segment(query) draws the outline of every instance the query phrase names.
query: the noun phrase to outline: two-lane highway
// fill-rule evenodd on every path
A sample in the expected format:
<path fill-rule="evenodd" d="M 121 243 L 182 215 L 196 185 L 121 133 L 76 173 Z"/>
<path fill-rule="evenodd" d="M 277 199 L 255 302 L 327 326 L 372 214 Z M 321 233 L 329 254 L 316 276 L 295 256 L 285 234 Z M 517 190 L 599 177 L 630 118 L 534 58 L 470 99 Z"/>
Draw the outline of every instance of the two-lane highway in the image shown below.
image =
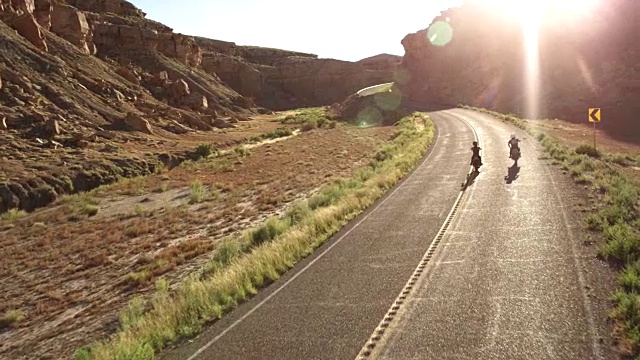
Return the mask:
<path fill-rule="evenodd" d="M 474 138 L 471 128 L 461 120 L 445 118 L 438 113 L 431 115 L 437 126 L 437 135 L 431 150 L 426 159 L 412 174 L 399 184 L 384 198 L 340 232 L 308 258 L 301 262 L 281 279 L 219 321 L 193 342 L 163 355 L 163 359 L 225 359 L 353 359 L 401 289 L 433 239 L 456 199 L 469 168 L 469 147 Z"/>
<path fill-rule="evenodd" d="M 540 149 L 529 139 L 522 143 L 523 157 L 517 169 L 508 158 L 507 142 L 511 132 L 526 135 L 489 116 L 459 109 L 431 113 L 439 131 L 429 154 L 413 173 L 376 204 L 274 284 L 215 324 L 195 341 L 163 355 L 163 359 L 279 359 L 354 359 L 360 354 L 368 354 L 367 358 L 404 359 L 615 359 L 614 353 L 602 340 L 608 330 L 603 309 L 592 304 L 584 269 L 593 268 L 595 259 L 584 256 L 579 246 L 577 222 L 570 216 L 555 177 L 548 166 L 539 161 Z M 460 193 L 460 184 L 465 181 L 469 166 L 471 142 L 476 138 L 473 129 L 477 132 L 483 152 L 484 165 L 480 174 L 466 190 L 443 235 L 438 233 Z M 426 254 L 431 257 L 391 321 L 385 316 Z M 383 319 L 386 329 L 381 337 L 371 336 Z M 437 234 L 439 241 L 435 250 L 427 250 Z"/>

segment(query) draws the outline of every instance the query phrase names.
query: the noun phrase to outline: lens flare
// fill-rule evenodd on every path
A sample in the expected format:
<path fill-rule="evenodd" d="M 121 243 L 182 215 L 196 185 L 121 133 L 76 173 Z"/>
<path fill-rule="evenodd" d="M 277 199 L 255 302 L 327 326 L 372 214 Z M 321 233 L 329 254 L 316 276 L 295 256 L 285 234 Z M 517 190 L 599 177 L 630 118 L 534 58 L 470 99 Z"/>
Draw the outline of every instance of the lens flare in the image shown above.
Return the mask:
<path fill-rule="evenodd" d="M 451 26 L 448 22 L 444 21 L 435 21 L 429 28 L 427 34 L 428 39 L 431 44 L 435 46 L 446 46 L 452 40 L 453 36 L 453 30 Z"/>

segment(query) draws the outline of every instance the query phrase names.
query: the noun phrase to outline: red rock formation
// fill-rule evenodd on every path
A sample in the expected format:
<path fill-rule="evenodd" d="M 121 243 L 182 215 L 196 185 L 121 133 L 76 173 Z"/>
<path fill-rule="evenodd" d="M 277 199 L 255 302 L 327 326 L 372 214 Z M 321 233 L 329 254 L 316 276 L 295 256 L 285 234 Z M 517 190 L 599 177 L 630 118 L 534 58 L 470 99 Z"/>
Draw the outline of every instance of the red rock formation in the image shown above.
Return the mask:
<path fill-rule="evenodd" d="M 51 14 L 53 10 L 53 5 L 51 0 L 37 0 L 35 3 L 34 15 L 37 21 L 40 25 L 42 27 L 46 30 L 50 30 L 52 25 L 51 20 Z"/>
<path fill-rule="evenodd" d="M 58 35 L 64 38 L 75 46 L 79 48 L 83 53 L 92 55 L 96 53 L 96 47 L 93 41 L 93 34 L 85 16 L 82 12 L 71 6 L 65 5 L 55 5 L 51 14 L 51 30 Z"/>
<path fill-rule="evenodd" d="M 640 45 L 634 37 L 640 33 L 638 18 L 640 2 L 633 0 L 601 0 L 590 16 L 573 20 L 565 14 L 561 16 L 548 14 L 544 17 L 539 35 L 539 60 L 538 73 L 534 77 L 539 83 L 537 108 L 532 108 L 528 100 L 527 83 L 527 56 L 522 26 L 484 5 L 470 4 L 443 12 L 429 27 L 434 30 L 436 22 L 449 24 L 453 32 L 452 40 L 444 46 L 432 45 L 427 29 L 406 36 L 402 41 L 405 51 L 402 68 L 407 74 L 406 81 L 401 83 L 402 91 L 410 101 L 426 104 L 444 104 L 453 106 L 462 103 L 489 108 L 504 112 L 513 112 L 523 116 L 562 118 L 575 121 L 586 121 L 586 109 L 590 107 L 602 107 L 609 116 L 603 125 L 619 129 L 640 128 L 634 118 L 640 109 L 638 88 L 634 79 L 639 79 Z"/>
<path fill-rule="evenodd" d="M 46 43 L 44 34 L 34 17 L 31 13 L 24 13 L 10 20 L 10 25 L 21 35 L 38 48 L 43 51 L 48 51 L 48 47 Z"/>

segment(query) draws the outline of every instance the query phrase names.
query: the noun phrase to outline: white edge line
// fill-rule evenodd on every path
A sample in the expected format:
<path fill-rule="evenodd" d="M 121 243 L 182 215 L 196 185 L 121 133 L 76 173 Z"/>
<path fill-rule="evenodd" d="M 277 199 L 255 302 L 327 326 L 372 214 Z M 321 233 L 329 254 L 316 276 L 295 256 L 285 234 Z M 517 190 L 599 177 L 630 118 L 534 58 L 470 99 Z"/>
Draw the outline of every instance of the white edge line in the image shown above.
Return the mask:
<path fill-rule="evenodd" d="M 350 229 L 308 264 L 268 296 L 256 305 L 245 314 L 230 325 L 228 327 L 189 357 L 187 360 L 194 360 L 202 353 L 214 344 L 231 330 L 247 318 L 253 313 L 291 283 L 325 255 L 361 224 L 366 220 L 399 190 L 403 187 L 406 182 L 416 174 L 418 169 L 425 165 L 434 152 L 433 150 L 439 142 L 439 131 L 436 126 L 436 140 L 430 148 L 429 154 L 400 185 L 385 198 L 372 210 Z"/>

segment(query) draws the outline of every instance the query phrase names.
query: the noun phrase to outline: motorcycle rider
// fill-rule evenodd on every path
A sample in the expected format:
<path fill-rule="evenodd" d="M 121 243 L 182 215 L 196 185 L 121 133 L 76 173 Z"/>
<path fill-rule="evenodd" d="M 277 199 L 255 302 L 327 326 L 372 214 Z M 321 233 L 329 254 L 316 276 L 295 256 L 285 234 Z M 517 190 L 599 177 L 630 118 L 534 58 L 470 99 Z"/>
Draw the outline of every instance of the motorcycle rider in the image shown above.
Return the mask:
<path fill-rule="evenodd" d="M 510 149 L 509 156 L 509 158 L 512 158 L 513 152 L 515 150 L 519 152 L 520 151 L 519 147 L 519 143 L 520 141 L 513 132 L 510 139 L 508 142 L 508 145 Z"/>
<path fill-rule="evenodd" d="M 479 163 L 478 167 L 480 167 L 482 164 L 482 160 L 480 154 L 480 150 L 482 149 L 478 146 L 478 142 L 477 141 L 473 141 L 472 145 L 473 145 L 471 149 L 472 151 L 471 165 L 473 165 L 473 159 L 477 157 L 479 161 Z"/>

